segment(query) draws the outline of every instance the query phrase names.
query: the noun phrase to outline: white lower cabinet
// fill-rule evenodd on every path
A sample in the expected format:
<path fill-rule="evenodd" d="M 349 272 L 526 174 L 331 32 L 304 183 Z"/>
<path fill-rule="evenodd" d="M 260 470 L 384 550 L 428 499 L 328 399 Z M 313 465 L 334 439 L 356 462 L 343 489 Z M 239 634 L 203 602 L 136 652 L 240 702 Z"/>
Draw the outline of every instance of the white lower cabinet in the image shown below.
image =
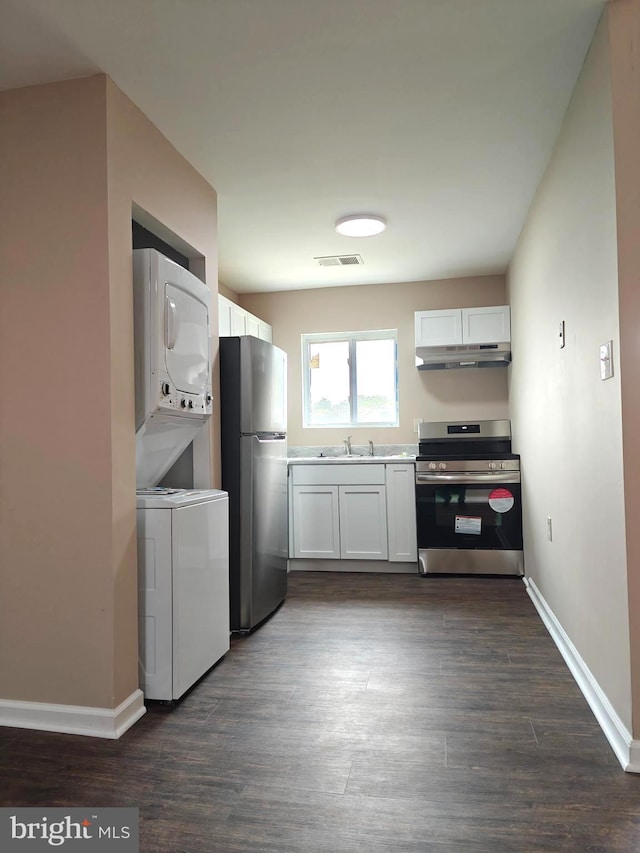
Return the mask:
<path fill-rule="evenodd" d="M 291 486 L 291 557 L 298 558 L 387 560 L 386 492 L 384 484 L 384 465 L 373 464 L 361 465 L 349 463 L 333 465 L 292 465 Z"/>
<path fill-rule="evenodd" d="M 292 522 L 291 526 L 293 543 L 292 556 L 302 558 L 340 559 L 340 552 L 338 486 L 324 485 L 293 485 L 292 490 Z"/>
<path fill-rule="evenodd" d="M 411 463 L 375 464 L 346 463 L 342 464 L 291 465 L 290 558 L 325 560 L 381 560 L 399 563 L 414 563 L 417 559 L 415 507 L 414 467 Z"/>
<path fill-rule="evenodd" d="M 292 499 L 293 558 L 342 559 L 387 559 L 386 495 L 384 485 L 345 486 L 328 485 L 292 486 Z"/>
<path fill-rule="evenodd" d="M 415 490 L 415 466 L 404 463 L 386 464 L 386 496 L 389 560 L 396 562 L 412 562 L 417 561 L 417 540 Z"/>
<path fill-rule="evenodd" d="M 387 544 L 386 499 L 385 487 L 381 485 L 371 485 L 359 486 L 339 486 L 340 548 L 340 559 L 363 559 L 386 560 L 388 555 Z"/>

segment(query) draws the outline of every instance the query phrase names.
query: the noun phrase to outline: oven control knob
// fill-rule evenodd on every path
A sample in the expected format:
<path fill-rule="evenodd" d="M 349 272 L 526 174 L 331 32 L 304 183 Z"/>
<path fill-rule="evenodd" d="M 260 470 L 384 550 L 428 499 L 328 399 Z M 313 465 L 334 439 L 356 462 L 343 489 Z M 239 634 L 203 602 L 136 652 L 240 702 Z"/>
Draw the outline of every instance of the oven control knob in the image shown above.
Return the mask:
<path fill-rule="evenodd" d="M 435 470 L 436 468 L 437 467 L 435 462 L 430 462 L 428 466 L 429 469 L 431 470 Z"/>
<path fill-rule="evenodd" d="M 447 467 L 446 463 L 444 462 L 440 462 L 438 466 L 440 470 L 445 470 Z"/>
<path fill-rule="evenodd" d="M 505 469 L 507 467 L 505 463 L 503 462 L 502 461 L 499 465 L 500 469 Z"/>
<path fill-rule="evenodd" d="M 161 386 L 161 391 L 164 396 L 168 396 L 169 395 L 171 390 L 170 385 L 168 382 L 163 382 Z"/>
<path fill-rule="evenodd" d="M 489 462 L 488 467 L 490 470 L 494 470 L 497 468 L 497 464 L 494 462 Z"/>
<path fill-rule="evenodd" d="M 180 402 L 180 405 L 182 409 L 186 408 L 187 403 L 185 399 L 186 398 L 182 398 Z"/>

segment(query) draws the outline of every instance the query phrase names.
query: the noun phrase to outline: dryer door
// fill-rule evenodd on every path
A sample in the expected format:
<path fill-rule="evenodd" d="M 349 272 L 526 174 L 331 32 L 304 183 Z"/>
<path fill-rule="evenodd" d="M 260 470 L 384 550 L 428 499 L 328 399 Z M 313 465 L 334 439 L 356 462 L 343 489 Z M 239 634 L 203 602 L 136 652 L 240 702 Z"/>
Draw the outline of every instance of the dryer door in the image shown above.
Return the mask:
<path fill-rule="evenodd" d="M 192 394 L 202 394 L 206 392 L 209 375 L 208 307 L 201 300 L 172 283 L 166 282 L 164 304 L 165 313 L 164 332 L 165 354 L 165 365 L 171 381 L 177 390 Z"/>

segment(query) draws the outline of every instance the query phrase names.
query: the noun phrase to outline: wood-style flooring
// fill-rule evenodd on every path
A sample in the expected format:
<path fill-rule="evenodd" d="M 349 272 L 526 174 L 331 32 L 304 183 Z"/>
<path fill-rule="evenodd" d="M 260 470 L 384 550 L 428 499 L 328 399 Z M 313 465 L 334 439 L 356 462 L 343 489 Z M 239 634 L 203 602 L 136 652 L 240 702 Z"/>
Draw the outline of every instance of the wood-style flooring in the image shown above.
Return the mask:
<path fill-rule="evenodd" d="M 0 728 L 0 804 L 17 806 L 137 806 L 140 810 L 140 850 L 146 853 L 406 853 L 483 853 L 640 851 L 640 777 L 624 773 L 518 579 L 359 574 L 292 573 L 287 601 L 272 618 L 250 636 L 233 638 L 231 653 L 173 708 L 153 703 L 144 717 L 118 741 Z"/>

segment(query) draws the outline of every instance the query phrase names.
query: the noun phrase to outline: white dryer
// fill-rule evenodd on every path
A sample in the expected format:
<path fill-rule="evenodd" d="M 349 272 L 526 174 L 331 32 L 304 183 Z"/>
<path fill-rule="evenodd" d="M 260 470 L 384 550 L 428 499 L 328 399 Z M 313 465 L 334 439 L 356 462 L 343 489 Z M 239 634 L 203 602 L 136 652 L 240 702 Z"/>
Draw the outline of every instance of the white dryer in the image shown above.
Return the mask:
<path fill-rule="evenodd" d="M 137 529 L 139 596 L 139 666 L 140 686 L 147 699 L 172 701 L 179 698 L 230 649 L 228 493 L 217 490 L 156 489 L 137 490 Z"/>
<path fill-rule="evenodd" d="M 156 485 L 202 428 L 212 413 L 211 358 L 211 293 L 208 287 L 193 274 L 153 249 L 140 249 L 133 252 L 136 435 L 136 482 L 138 488 Z"/>

